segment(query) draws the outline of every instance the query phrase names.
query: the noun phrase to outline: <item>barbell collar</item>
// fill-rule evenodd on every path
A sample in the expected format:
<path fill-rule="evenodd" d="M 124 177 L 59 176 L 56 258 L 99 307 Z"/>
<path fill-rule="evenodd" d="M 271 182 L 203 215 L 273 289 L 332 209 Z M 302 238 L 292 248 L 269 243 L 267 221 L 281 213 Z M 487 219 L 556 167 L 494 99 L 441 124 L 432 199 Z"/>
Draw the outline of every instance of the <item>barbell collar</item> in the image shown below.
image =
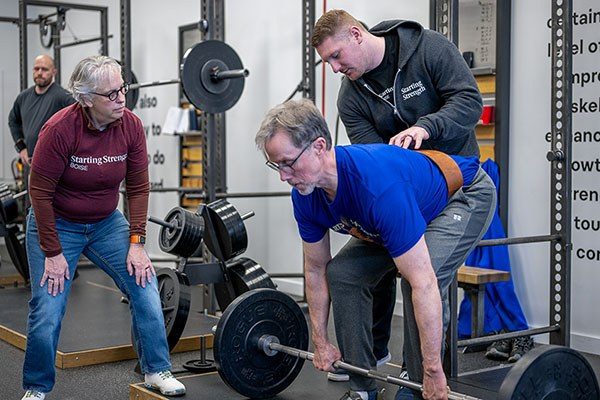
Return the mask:
<path fill-rule="evenodd" d="M 150 87 L 173 84 L 177 84 L 181 83 L 181 79 L 172 79 L 168 80 L 161 80 L 149 82 L 133 83 L 129 85 L 129 90 L 135 90 L 140 88 L 149 87 Z"/>
<path fill-rule="evenodd" d="M 228 79 L 244 78 L 249 76 L 249 69 L 237 69 L 235 70 L 230 70 L 220 71 L 218 70 L 211 73 L 211 79 L 218 81 Z"/>
<path fill-rule="evenodd" d="M 383 374 L 376 371 L 358 367 L 339 360 L 333 363 L 333 367 L 342 369 L 367 377 L 405 387 L 422 392 L 423 385 L 387 374 Z M 298 349 L 280 344 L 279 339 L 273 335 L 263 335 L 258 340 L 257 346 L 269 356 L 273 356 L 280 352 L 305 360 L 313 361 L 314 353 Z M 481 400 L 479 398 L 448 390 L 448 399 L 455 400 Z"/>

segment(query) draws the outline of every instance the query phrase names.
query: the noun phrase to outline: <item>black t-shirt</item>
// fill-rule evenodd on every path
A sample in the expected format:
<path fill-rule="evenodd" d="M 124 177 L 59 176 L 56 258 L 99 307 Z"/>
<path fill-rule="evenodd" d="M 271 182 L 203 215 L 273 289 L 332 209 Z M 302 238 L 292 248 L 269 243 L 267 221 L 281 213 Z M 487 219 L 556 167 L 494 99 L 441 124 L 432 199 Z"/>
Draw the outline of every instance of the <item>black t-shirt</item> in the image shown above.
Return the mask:
<path fill-rule="evenodd" d="M 399 37 L 395 34 L 385 36 L 385 53 L 382 62 L 375 68 L 364 75 L 363 78 L 368 85 L 378 94 L 386 100 L 393 104 L 394 104 L 394 98 L 393 94 L 394 88 L 393 86 L 398 64 Z"/>

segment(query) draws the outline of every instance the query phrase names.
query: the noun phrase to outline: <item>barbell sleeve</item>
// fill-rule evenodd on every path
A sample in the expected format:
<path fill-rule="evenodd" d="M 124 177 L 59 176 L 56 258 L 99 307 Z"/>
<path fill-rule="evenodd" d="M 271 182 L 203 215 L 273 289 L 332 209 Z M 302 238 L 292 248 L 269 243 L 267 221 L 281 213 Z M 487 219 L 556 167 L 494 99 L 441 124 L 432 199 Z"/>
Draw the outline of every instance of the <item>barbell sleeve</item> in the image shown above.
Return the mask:
<path fill-rule="evenodd" d="M 250 211 L 240 217 L 242 218 L 240 219 L 245 220 L 254 216 L 255 216 L 255 212 L 254 211 Z"/>
<path fill-rule="evenodd" d="M 181 79 L 172 79 L 168 80 L 159 80 L 150 82 L 134 83 L 130 84 L 129 86 L 129 90 L 135 90 L 140 88 L 158 86 L 162 85 L 177 84 L 181 83 Z"/>
<path fill-rule="evenodd" d="M 248 76 L 249 74 L 249 70 L 245 69 L 239 69 L 235 70 L 230 70 L 220 71 L 218 70 L 210 74 L 212 79 L 217 81 L 227 79 L 244 78 Z"/>
<path fill-rule="evenodd" d="M 28 191 L 26 190 L 24 190 L 18 193 L 13 196 L 13 199 L 17 199 L 26 195 L 27 195 Z"/>
<path fill-rule="evenodd" d="M 339 368 L 367 377 L 405 387 L 422 392 L 423 386 L 417 383 L 387 374 L 380 373 L 376 371 L 358 367 L 339 360 L 333 363 L 333 368 Z M 298 349 L 280 344 L 278 338 L 272 335 L 262 335 L 258 341 L 258 347 L 263 350 L 266 354 L 272 356 L 278 352 L 282 352 L 289 355 L 309 361 L 313 361 L 314 353 Z M 468 395 L 448 390 L 448 399 L 455 400 L 479 400 L 479 399 Z"/>
<path fill-rule="evenodd" d="M 151 216 L 149 216 L 148 219 L 149 221 L 157 224 L 162 226 L 166 228 L 175 229 L 178 227 L 175 224 L 169 223 L 161 219 Z"/>

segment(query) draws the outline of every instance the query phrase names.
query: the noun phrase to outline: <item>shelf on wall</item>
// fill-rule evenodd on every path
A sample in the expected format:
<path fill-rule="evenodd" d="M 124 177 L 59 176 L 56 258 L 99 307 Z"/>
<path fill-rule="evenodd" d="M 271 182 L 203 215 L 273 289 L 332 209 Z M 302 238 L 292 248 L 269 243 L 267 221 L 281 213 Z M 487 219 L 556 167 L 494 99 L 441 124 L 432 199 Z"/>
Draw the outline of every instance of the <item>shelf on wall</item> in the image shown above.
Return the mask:
<path fill-rule="evenodd" d="M 496 71 L 495 68 L 489 66 L 487 67 L 479 67 L 471 68 L 471 70 L 474 76 L 487 75 L 494 75 Z"/>
<path fill-rule="evenodd" d="M 476 75 L 475 78 L 479 89 L 482 95 L 491 94 L 495 94 L 496 90 L 496 79 L 495 75 Z"/>
<path fill-rule="evenodd" d="M 476 125 L 475 130 L 477 140 L 493 140 L 495 137 L 495 125 L 493 124 L 489 124 L 485 125 L 481 124 L 480 125 Z"/>

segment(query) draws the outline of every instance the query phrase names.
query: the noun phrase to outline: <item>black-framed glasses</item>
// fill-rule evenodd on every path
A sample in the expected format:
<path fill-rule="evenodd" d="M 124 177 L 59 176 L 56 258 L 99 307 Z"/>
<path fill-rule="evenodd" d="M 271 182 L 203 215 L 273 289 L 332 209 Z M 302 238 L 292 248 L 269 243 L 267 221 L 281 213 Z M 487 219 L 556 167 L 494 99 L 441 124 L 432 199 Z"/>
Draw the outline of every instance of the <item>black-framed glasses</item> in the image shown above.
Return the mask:
<path fill-rule="evenodd" d="M 294 171 L 293 165 L 295 164 L 302 155 L 318 138 L 315 138 L 303 148 L 299 154 L 290 162 L 275 163 L 275 162 L 268 160 L 265 163 L 267 166 L 277 172 L 293 173 Z"/>
<path fill-rule="evenodd" d="M 106 93 L 88 92 L 91 94 L 95 94 L 101 96 L 106 97 L 111 101 L 116 101 L 118 97 L 118 94 L 121 93 L 125 96 L 129 90 L 129 83 L 125 83 L 119 88 Z"/>

